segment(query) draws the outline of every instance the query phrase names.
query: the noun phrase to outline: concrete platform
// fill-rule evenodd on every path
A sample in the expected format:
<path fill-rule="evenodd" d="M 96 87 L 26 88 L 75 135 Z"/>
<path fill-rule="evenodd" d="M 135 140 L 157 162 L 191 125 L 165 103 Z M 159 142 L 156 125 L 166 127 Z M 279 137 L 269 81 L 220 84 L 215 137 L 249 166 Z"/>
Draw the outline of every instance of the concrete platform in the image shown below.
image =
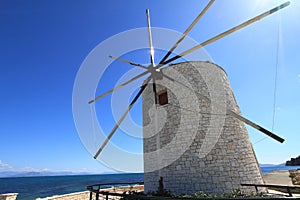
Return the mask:
<path fill-rule="evenodd" d="M 279 170 L 281 171 L 277 171 L 271 172 L 267 174 L 263 175 L 263 176 L 265 183 L 266 184 L 283 185 L 294 186 L 290 177 L 288 176 L 290 175 L 288 170 Z M 274 190 L 270 190 L 269 188 L 268 192 L 272 195 L 284 196 L 288 196 L 288 194 L 286 193 L 281 192 Z M 300 197 L 300 194 L 297 194 L 293 193 L 293 197 Z"/>

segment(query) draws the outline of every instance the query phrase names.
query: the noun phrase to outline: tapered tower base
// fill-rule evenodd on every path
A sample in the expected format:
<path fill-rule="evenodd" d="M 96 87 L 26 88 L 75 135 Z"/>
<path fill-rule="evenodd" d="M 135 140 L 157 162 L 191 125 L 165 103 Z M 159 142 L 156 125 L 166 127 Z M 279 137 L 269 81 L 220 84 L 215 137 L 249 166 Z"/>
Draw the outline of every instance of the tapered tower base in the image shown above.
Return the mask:
<path fill-rule="evenodd" d="M 144 155 L 144 171 L 145 193 L 158 191 L 162 187 L 173 194 L 191 194 L 201 191 L 212 194 L 231 193 L 233 189 L 241 188 L 243 192 L 248 193 L 256 192 L 253 187 L 241 187 L 240 183 L 248 183 L 263 184 L 261 172 L 246 129 L 242 122 L 226 113 L 228 109 L 240 113 L 239 108 L 236 102 L 225 71 L 215 64 L 208 62 L 186 62 L 173 65 L 163 69 L 164 79 L 156 81 L 157 85 L 158 105 L 154 105 L 153 85 L 149 84 L 143 94 Z"/>

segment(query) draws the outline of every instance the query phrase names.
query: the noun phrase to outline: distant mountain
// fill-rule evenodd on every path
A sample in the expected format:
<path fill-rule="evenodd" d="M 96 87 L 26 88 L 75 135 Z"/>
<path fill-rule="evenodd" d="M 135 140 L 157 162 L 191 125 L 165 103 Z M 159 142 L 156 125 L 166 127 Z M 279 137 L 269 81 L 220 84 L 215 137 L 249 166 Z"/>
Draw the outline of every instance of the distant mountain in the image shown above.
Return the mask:
<path fill-rule="evenodd" d="M 15 175 L 15 172 L 9 171 L 3 171 L 1 172 L 0 173 L 0 177 L 10 177 Z"/>
<path fill-rule="evenodd" d="M 46 176 L 58 176 L 75 175 L 88 175 L 91 173 L 79 172 L 72 172 L 64 171 L 60 172 L 44 171 L 22 171 L 3 171 L 1 172 L 0 170 L 0 178 L 9 177 L 29 177 Z"/>
<path fill-rule="evenodd" d="M 276 167 L 285 166 L 285 163 L 280 163 L 282 164 L 259 164 L 261 168 L 262 167 Z"/>

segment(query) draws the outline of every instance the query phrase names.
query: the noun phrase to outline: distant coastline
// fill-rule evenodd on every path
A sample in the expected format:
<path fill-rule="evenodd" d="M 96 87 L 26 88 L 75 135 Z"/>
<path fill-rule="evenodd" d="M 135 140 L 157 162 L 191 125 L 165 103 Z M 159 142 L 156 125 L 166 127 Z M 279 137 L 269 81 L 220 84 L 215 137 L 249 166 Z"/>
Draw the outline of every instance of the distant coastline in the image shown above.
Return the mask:
<path fill-rule="evenodd" d="M 1 172 L 0 170 L 0 178 L 6 178 L 31 177 L 38 177 L 57 176 L 63 176 L 90 175 L 97 175 L 97 173 L 80 172 L 62 171 L 58 172 L 50 171 L 3 171 Z M 259 164 L 262 170 L 263 175 L 264 174 L 274 170 L 273 169 L 277 170 L 285 167 L 285 163 L 281 163 L 283 164 Z M 103 174 L 121 174 L 117 172 L 103 172 L 105 173 L 100 173 Z M 290 168 L 293 169 L 295 169 L 295 167 Z M 288 166 L 287 169 L 290 169 Z"/>
<path fill-rule="evenodd" d="M 0 178 L 6 178 L 13 177 L 11 178 L 26 177 L 33 177 L 62 176 L 66 176 L 95 175 L 99 174 L 99 173 L 80 172 L 62 171 L 58 172 L 52 171 L 4 171 L 0 172 Z M 269 172 L 284 169 L 288 170 L 291 169 L 297 169 L 297 167 L 297 166 L 286 166 L 285 163 L 281 163 L 283 164 L 259 164 L 263 174 L 269 173 Z M 100 174 L 107 174 L 107 175 L 112 174 L 123 174 L 119 172 L 104 172 Z M 300 166 L 298 166 L 298 168 L 300 168 Z"/>
<path fill-rule="evenodd" d="M 144 175 L 143 173 L 129 174 L 116 174 L 86 175 L 63 175 L 55 176 L 51 173 L 52 176 L 46 176 L 24 177 L 12 177 L 0 178 L 0 189 L 1 193 L 18 193 L 18 200 L 31 200 L 39 197 L 40 198 L 47 197 L 55 195 L 61 195 L 85 191 L 88 185 L 104 183 L 132 182 L 143 182 Z M 282 164 L 278 165 L 262 164 L 261 165 L 262 174 L 267 174 L 274 171 L 279 171 L 300 168 L 298 167 L 289 167 Z M 33 175 L 37 175 L 36 173 Z"/>
<path fill-rule="evenodd" d="M 42 173 L 27 173 L 26 175 L 32 177 L 15 177 L 21 174 L 19 172 L 11 177 L 0 178 L 0 189 L 1 193 L 19 193 L 18 199 L 23 200 L 31 200 L 39 197 L 41 198 L 49 196 L 58 195 L 62 195 L 77 192 L 81 192 L 86 190 L 86 186 L 94 184 L 107 183 L 130 182 L 143 182 L 144 175 L 143 173 L 129 174 L 123 174 L 117 173 L 111 174 L 104 174 L 82 175 L 77 173 L 69 172 L 60 172 L 50 173 L 49 171 Z M 279 171 L 300 168 L 298 167 L 290 166 L 286 166 L 283 164 L 278 165 L 268 164 L 260 164 L 262 172 L 262 174 L 267 174 L 274 171 Z M 67 175 L 62 175 L 62 173 L 67 173 Z M 55 174 L 59 174 L 56 177 Z"/>
<path fill-rule="evenodd" d="M 54 171 L 3 171 L 1 172 L 0 170 L 0 178 L 9 178 L 34 177 L 38 177 L 57 176 L 71 176 L 90 175 L 96 175 L 100 173 L 79 172 L 63 171 L 56 172 Z M 100 174 L 119 174 L 116 172 L 117 173 L 109 172 L 103 172 Z"/>
<path fill-rule="evenodd" d="M 4 172 L 0 172 L 0 178 L 13 177 L 17 178 L 20 177 L 35 177 L 52 176 L 59 176 L 76 175 L 90 175 L 89 173 L 85 173 L 83 172 L 79 173 L 63 171 L 61 172 L 43 171 L 24 171 L 26 172 L 20 171 L 2 171 Z"/>

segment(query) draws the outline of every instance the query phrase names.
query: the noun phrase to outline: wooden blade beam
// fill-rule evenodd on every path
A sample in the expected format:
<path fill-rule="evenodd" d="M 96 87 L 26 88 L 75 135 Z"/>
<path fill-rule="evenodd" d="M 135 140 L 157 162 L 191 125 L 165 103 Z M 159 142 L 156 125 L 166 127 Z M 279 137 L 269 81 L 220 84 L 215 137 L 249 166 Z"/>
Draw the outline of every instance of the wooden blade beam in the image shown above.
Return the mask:
<path fill-rule="evenodd" d="M 262 127 L 249 120 L 234 112 L 230 110 L 227 110 L 227 114 L 228 114 L 240 120 L 249 125 L 265 134 L 270 137 L 281 143 L 283 143 L 285 140 L 282 138 L 269 131 Z"/>
<path fill-rule="evenodd" d="M 149 73 L 151 72 L 148 71 L 146 71 L 142 73 L 127 81 L 120 85 L 119 85 L 116 87 L 97 97 L 88 102 L 89 104 L 93 103 L 98 100 L 104 97 L 105 96 L 106 96 L 115 91 L 128 84 L 134 81 L 135 80 L 136 80 Z"/>
<path fill-rule="evenodd" d="M 276 140 L 281 143 L 285 142 L 284 141 L 284 139 L 278 136 L 262 127 L 247 119 L 231 110 L 227 110 L 227 114 L 240 120 L 256 129 L 262 132 L 272 138 Z M 163 75 L 163 76 L 171 81 L 174 81 L 179 84 L 187 88 L 188 89 L 192 89 L 187 86 L 179 82 L 168 76 L 164 74 Z M 208 98 L 203 95 L 202 96 L 199 92 L 197 95 L 199 95 L 208 102 L 211 101 Z"/>
<path fill-rule="evenodd" d="M 245 22 L 226 31 L 194 47 L 180 54 L 169 59 L 164 62 L 157 65 L 157 68 L 159 68 L 167 64 L 184 56 L 207 45 L 212 43 L 228 35 L 245 27 L 261 19 L 278 11 L 279 10 L 284 8 L 291 4 L 290 3 L 289 1 L 276 7 L 253 18 Z"/>
<path fill-rule="evenodd" d="M 148 33 L 149 42 L 150 50 L 150 60 L 153 67 L 155 66 L 154 59 L 154 50 L 152 40 L 151 26 L 150 22 L 150 18 L 149 9 L 147 9 L 146 12 L 147 17 Z"/>
<path fill-rule="evenodd" d="M 210 1 L 207 5 L 195 19 L 192 23 L 185 31 L 178 40 L 173 46 L 162 59 L 159 63 L 160 63 L 160 64 L 164 62 L 176 48 L 182 41 L 190 31 L 197 23 L 200 19 L 206 12 L 214 2 L 216 0 L 210 0 Z"/>
<path fill-rule="evenodd" d="M 125 60 L 118 57 L 115 57 L 110 55 L 109 57 L 112 59 L 117 60 L 121 62 L 129 64 L 135 66 L 145 69 L 149 69 L 147 67 L 140 64 Z"/>
<path fill-rule="evenodd" d="M 141 95 L 143 91 L 144 91 L 148 84 L 151 79 L 148 79 L 146 83 L 147 84 L 142 85 L 138 93 L 132 101 L 129 106 L 121 117 L 112 130 L 101 146 L 98 150 L 94 156 L 95 159 L 97 159 L 97 158 L 105 147 L 116 131 L 131 109 Z"/>
<path fill-rule="evenodd" d="M 155 77 L 152 77 L 153 83 L 153 91 L 154 95 L 155 105 L 159 104 L 158 103 L 157 96 L 156 80 Z"/>
<path fill-rule="evenodd" d="M 167 78 L 168 79 L 173 82 L 176 80 L 171 77 L 163 73 L 162 72 L 163 77 Z"/>

